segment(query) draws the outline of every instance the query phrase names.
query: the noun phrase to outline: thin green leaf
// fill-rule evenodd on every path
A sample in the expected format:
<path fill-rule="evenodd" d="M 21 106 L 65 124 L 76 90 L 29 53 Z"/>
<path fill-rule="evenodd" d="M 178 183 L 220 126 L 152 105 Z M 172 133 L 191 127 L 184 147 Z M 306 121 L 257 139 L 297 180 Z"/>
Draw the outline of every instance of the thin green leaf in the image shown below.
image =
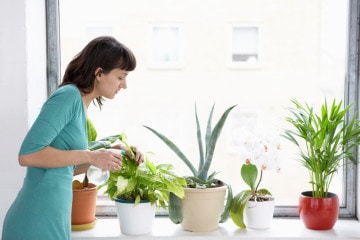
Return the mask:
<path fill-rule="evenodd" d="M 194 167 L 192 163 L 190 161 L 176 145 L 170 140 L 165 136 L 159 132 L 150 127 L 146 126 L 143 126 L 152 132 L 162 140 L 181 160 L 185 163 L 195 176 L 197 176 L 198 172 L 197 171 Z"/>

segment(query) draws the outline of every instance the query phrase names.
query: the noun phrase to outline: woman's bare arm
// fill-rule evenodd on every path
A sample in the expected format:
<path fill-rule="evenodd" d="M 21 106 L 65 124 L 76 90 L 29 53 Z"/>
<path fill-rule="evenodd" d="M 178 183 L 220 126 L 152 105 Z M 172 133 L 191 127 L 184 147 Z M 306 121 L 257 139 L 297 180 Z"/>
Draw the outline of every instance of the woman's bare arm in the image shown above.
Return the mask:
<path fill-rule="evenodd" d="M 19 164 L 22 166 L 28 166 L 49 168 L 53 168 L 86 164 L 93 165 L 100 168 L 107 170 L 112 170 L 121 168 L 122 155 L 103 149 L 93 151 L 83 150 L 61 150 L 48 146 L 43 149 L 39 151 L 29 154 L 19 155 Z"/>
<path fill-rule="evenodd" d="M 79 164 L 81 165 L 77 165 L 74 171 L 74 176 L 82 174 L 88 171 L 88 169 L 90 166 L 90 164 Z"/>

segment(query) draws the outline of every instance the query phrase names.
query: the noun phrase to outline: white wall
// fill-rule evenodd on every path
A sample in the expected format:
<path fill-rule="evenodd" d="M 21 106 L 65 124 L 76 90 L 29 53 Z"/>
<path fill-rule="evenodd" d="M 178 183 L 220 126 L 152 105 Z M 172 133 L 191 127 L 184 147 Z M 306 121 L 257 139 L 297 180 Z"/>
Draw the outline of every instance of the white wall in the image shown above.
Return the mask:
<path fill-rule="evenodd" d="M 17 155 L 21 142 L 35 116 L 36 116 L 43 101 L 46 97 L 46 57 L 45 0 L 28 1 L 24 0 L 1 0 L 0 5 L 0 87 L 1 91 L 0 98 L 0 147 L 1 145 L 0 157 L 0 233 L 2 230 L 2 224 L 7 210 L 14 199 L 21 186 L 25 173 L 25 168 L 18 166 Z"/>

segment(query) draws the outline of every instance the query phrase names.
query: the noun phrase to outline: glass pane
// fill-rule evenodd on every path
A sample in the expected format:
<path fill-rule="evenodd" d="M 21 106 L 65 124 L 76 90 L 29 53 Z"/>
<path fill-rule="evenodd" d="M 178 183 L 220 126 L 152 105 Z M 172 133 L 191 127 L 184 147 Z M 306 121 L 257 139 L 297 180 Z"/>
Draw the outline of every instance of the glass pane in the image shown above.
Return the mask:
<path fill-rule="evenodd" d="M 281 133 L 282 129 L 287 126 L 284 118 L 288 113 L 291 98 L 307 102 L 318 109 L 325 99 L 344 98 L 344 80 L 346 65 L 346 55 L 348 8 L 348 1 L 290 1 L 286 0 L 276 1 L 225 1 L 219 0 L 211 1 L 201 0 L 197 2 L 186 0 L 176 2 L 176 7 L 167 0 L 160 1 L 76 0 L 60 0 L 61 61 L 63 70 L 73 56 L 96 34 L 111 34 L 133 50 L 137 57 L 138 65 L 135 71 L 128 75 L 128 89 L 121 91 L 115 100 L 106 101 L 101 111 L 92 105 L 89 114 L 98 131 L 99 137 L 110 135 L 124 131 L 128 134 L 130 142 L 141 147 L 145 151 L 153 151 L 152 161 L 173 163 L 180 175 L 189 175 L 190 172 L 170 150 L 142 125 L 147 125 L 161 131 L 176 143 L 197 166 L 198 155 L 195 128 L 194 106 L 196 101 L 199 114 L 200 123 L 204 126 L 211 108 L 215 102 L 214 120 L 219 119 L 221 113 L 229 106 L 238 104 L 231 113 L 217 145 L 212 166 L 212 171 L 219 171 L 217 177 L 232 185 L 234 193 L 246 188 L 240 177 L 239 171 L 243 160 L 236 147 L 236 141 L 242 128 L 247 127 L 261 131 Z M 278 206 L 297 206 L 299 193 L 310 189 L 308 172 L 296 161 L 297 149 L 284 139 L 281 139 L 280 161 L 281 172 L 267 171 L 263 177 L 262 187 L 269 189 L 275 197 Z M 147 64 L 150 41 L 148 34 L 149 25 L 181 23 L 183 29 L 184 45 L 184 69 L 149 69 Z M 258 43 L 261 49 L 262 66 L 254 69 L 229 68 L 227 64 L 231 42 L 227 30 L 235 25 L 257 26 L 261 23 L 261 37 Z M 344 204 L 343 177 L 339 175 L 333 181 L 330 190 L 339 194 Z M 251 41 L 243 44 L 247 47 L 232 50 L 253 53 L 256 44 Z M 173 45 L 169 44 L 159 49 L 168 51 Z M 234 34 L 234 40 L 241 37 Z"/>
<path fill-rule="evenodd" d="M 232 61 L 235 62 L 244 62 L 253 61 L 257 62 L 258 58 L 259 38 L 258 29 L 257 27 L 233 27 L 232 34 Z"/>
<path fill-rule="evenodd" d="M 179 40 L 180 36 L 179 35 L 179 29 L 175 27 L 166 27 L 154 26 L 151 33 L 152 34 L 151 39 L 152 39 L 150 47 L 151 47 L 151 56 L 149 56 L 155 64 L 160 63 L 167 63 L 176 62 L 180 61 L 179 56 L 180 45 Z"/>

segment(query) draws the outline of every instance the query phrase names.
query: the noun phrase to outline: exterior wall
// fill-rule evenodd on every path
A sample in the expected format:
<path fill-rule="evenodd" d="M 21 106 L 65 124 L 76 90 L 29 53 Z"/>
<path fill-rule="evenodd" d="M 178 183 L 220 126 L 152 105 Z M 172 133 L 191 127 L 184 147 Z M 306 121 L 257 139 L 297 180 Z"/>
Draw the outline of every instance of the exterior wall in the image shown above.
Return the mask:
<path fill-rule="evenodd" d="M 197 160 L 198 156 L 195 130 L 194 105 L 196 101 L 201 123 L 205 124 L 212 104 L 216 103 L 214 115 L 214 123 L 225 109 L 234 104 L 239 104 L 231 113 L 217 144 L 212 168 L 220 171 L 218 178 L 231 183 L 239 177 L 239 171 L 242 162 L 234 149 L 236 134 L 246 121 L 258 128 L 262 128 L 271 131 L 280 131 L 286 123 L 283 119 L 290 104 L 290 97 L 321 105 L 324 96 L 330 99 L 343 96 L 343 77 L 345 73 L 345 39 L 336 35 L 346 36 L 346 7 L 338 1 L 324 3 L 320 0 L 308 1 L 296 0 L 292 1 L 282 0 L 278 1 L 206 0 L 193 1 L 145 0 L 121 2 L 116 0 L 107 2 L 112 6 L 95 4 L 97 0 L 89 0 L 86 10 L 80 19 L 78 9 L 83 8 L 82 1 L 62 0 L 60 4 L 65 8 L 61 24 L 61 43 L 67 49 L 62 56 L 63 68 L 85 43 L 96 34 L 110 33 L 134 51 L 138 61 L 138 67 L 128 75 L 128 89 L 121 91 L 114 100 L 106 101 L 101 111 L 95 108 L 89 110 L 89 114 L 98 130 L 99 136 L 106 136 L 125 130 L 132 141 L 145 149 L 156 153 L 156 160 L 173 163 L 179 172 L 189 175 L 188 170 L 167 147 L 140 125 L 148 125 L 162 132 L 175 142 L 189 158 Z M 184 65 L 180 68 L 151 68 L 148 64 L 148 57 L 150 37 L 149 28 L 151 24 L 181 25 L 183 32 Z M 260 26 L 260 54 L 261 64 L 257 67 L 234 67 L 229 65 L 229 55 L 230 29 L 233 25 L 252 26 Z M 273 189 L 277 197 L 285 202 L 296 202 L 298 193 L 309 187 L 308 182 L 301 179 L 307 175 L 306 168 L 300 168 L 297 161 L 287 161 L 297 149 L 288 142 L 284 141 L 284 171 L 267 180 L 262 187 L 280 186 L 284 179 L 300 179 L 293 187 Z M 234 193 L 245 186 L 240 183 L 234 185 Z M 338 14 L 332 14 L 335 8 Z"/>

